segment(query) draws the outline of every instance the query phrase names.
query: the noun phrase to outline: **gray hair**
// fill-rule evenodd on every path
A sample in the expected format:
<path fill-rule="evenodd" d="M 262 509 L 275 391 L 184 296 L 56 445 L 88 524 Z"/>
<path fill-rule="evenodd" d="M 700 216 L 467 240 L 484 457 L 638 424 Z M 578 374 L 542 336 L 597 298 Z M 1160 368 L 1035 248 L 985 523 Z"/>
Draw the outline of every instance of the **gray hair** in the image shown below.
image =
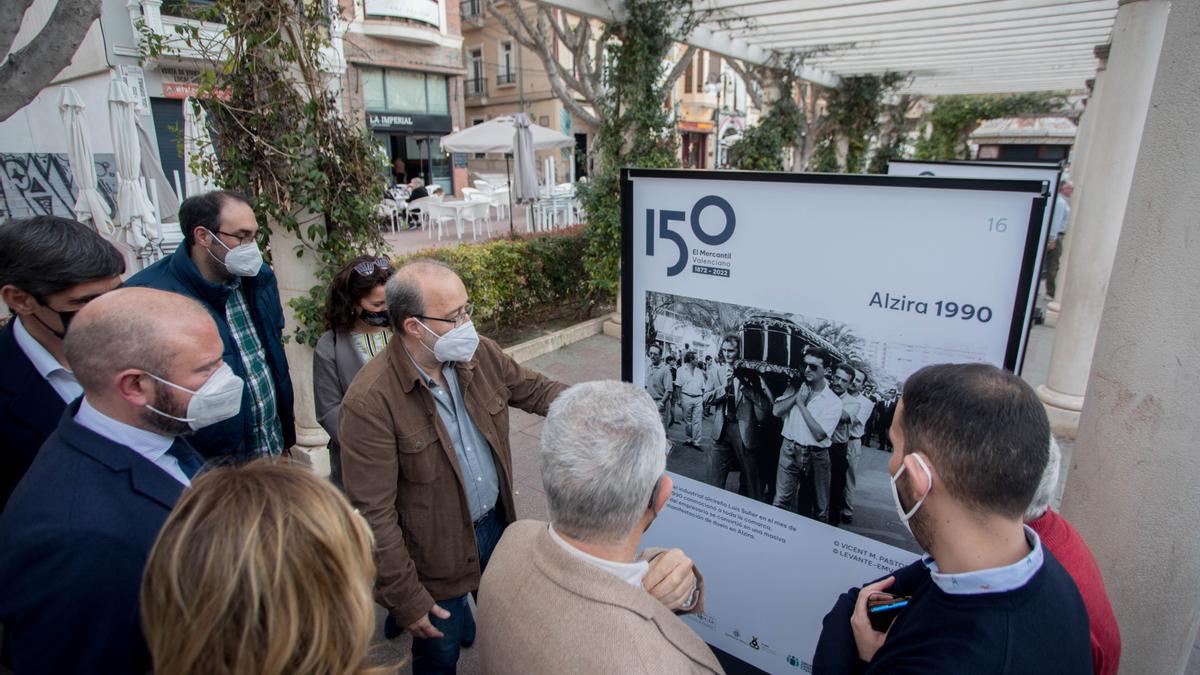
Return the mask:
<path fill-rule="evenodd" d="M 1049 507 L 1057 489 L 1059 479 L 1061 459 L 1061 450 L 1052 434 L 1050 438 L 1047 463 L 1032 501 L 1030 505 L 1025 512 L 1024 521 L 1032 521 L 1042 516 Z"/>
<path fill-rule="evenodd" d="M 411 316 L 419 316 L 425 313 L 425 306 L 421 284 L 421 279 L 432 273 L 456 273 L 450 266 L 435 260 L 423 258 L 410 261 L 399 267 L 386 283 L 385 294 L 389 319 L 394 330 L 402 331 L 402 321 Z"/>
<path fill-rule="evenodd" d="M 424 187 L 425 184 L 422 178 L 418 177 L 413 177 L 411 180 L 411 184 L 416 188 Z"/>
<path fill-rule="evenodd" d="M 666 468 L 666 436 L 656 404 L 644 390 L 632 384 L 615 381 L 596 381 L 575 385 L 561 393 L 550 406 L 541 438 L 540 468 L 552 523 L 557 530 L 575 539 L 598 543 L 614 543 L 627 537 L 647 508 L 655 486 Z"/>

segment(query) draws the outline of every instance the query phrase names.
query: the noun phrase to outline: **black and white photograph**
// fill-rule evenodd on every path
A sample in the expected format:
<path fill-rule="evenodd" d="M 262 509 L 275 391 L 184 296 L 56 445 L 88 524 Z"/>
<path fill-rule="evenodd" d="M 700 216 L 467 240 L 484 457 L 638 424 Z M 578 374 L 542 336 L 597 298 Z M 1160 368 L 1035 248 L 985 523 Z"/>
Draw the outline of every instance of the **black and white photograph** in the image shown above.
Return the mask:
<path fill-rule="evenodd" d="M 857 328 L 834 320 L 649 291 L 646 295 L 646 389 L 658 403 L 671 447 L 667 469 L 680 475 L 916 553 L 917 545 L 895 512 L 887 463 L 893 449 L 888 434 L 905 377 L 925 364 L 947 359 L 946 353 L 914 345 L 878 341 Z"/>

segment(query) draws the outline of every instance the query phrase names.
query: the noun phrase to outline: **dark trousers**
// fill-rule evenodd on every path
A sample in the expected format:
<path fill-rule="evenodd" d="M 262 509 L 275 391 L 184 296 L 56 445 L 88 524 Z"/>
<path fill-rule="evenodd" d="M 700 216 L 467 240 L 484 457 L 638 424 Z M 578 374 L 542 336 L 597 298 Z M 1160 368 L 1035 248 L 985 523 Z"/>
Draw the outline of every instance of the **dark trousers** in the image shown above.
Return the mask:
<path fill-rule="evenodd" d="M 831 471 L 828 515 L 829 523 L 836 526 L 844 513 L 845 498 L 847 479 L 850 463 L 848 443 L 841 443 L 833 442 L 830 448 L 830 455 Z"/>
<path fill-rule="evenodd" d="M 1045 289 L 1047 297 L 1052 299 L 1056 298 L 1056 279 L 1060 266 L 1062 247 L 1062 239 L 1061 237 L 1056 240 L 1056 245 L 1055 249 L 1046 251 L 1044 255 L 1043 270 L 1045 277 Z"/>
<path fill-rule="evenodd" d="M 469 643 L 474 641 L 476 629 L 475 621 L 471 613 L 466 594 L 454 598 L 438 600 L 437 604 L 452 614 L 447 620 L 430 615 L 430 622 L 445 635 L 436 639 L 414 638 L 412 645 L 413 665 L 412 672 L 416 675 L 451 675 L 455 673 L 461 645 L 464 641 Z M 494 509 L 475 523 L 475 533 L 480 560 L 480 571 L 484 570 L 501 536 L 503 528 Z"/>
<path fill-rule="evenodd" d="M 709 455 L 709 470 L 708 483 L 724 490 L 730 472 L 736 470 L 740 473 L 738 493 L 761 501 L 765 492 L 757 460 L 753 453 L 747 450 L 742 441 L 737 418 L 733 416 L 726 416 L 720 436 L 715 442 Z"/>

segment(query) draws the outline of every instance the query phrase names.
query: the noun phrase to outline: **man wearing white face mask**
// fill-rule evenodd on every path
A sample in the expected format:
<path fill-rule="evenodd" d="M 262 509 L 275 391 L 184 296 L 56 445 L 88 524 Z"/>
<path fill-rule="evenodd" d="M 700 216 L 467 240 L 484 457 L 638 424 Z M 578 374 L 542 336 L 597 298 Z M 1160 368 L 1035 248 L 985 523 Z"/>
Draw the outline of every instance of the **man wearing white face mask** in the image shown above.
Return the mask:
<path fill-rule="evenodd" d="M 5 650 L 13 672 L 79 673 L 84 672 L 147 673 L 151 663 L 138 621 L 138 599 L 142 570 L 159 530 L 180 495 L 204 462 L 182 437 L 238 413 L 244 385 L 221 359 L 222 344 L 213 320 L 198 303 L 176 294 L 138 288 L 115 290 L 88 303 L 73 320 L 64 347 L 84 395 L 68 406 L 55 432 L 46 441 L 0 517 L 0 622 L 5 626 Z"/>
<path fill-rule="evenodd" d="M 985 364 L 945 364 L 923 368 L 907 380 L 890 430 L 894 450 L 889 463 L 897 515 L 929 555 L 887 577 L 842 595 L 826 618 L 814 658 L 813 673 L 884 672 L 929 673 L 1020 673 L 1043 672 L 1083 675 L 1092 672 L 1088 614 L 1072 578 L 1021 519 L 1040 482 L 1047 459 L 1048 419 L 1032 387 L 1013 374 Z M 890 622 L 873 628 L 870 606 L 907 603 Z"/>
<path fill-rule="evenodd" d="M 292 385 L 282 343 L 283 315 L 276 279 L 270 268 L 265 265 L 257 241 L 258 226 L 253 210 L 242 196 L 229 191 L 215 191 L 190 197 L 180 206 L 180 223 L 186 239 L 175 253 L 131 277 L 126 285 L 151 287 L 182 294 L 201 302 L 215 320 L 224 345 L 224 359 L 235 374 L 245 381 L 240 414 L 198 432 L 193 439 L 193 446 L 206 457 L 231 455 L 243 458 L 279 454 L 295 443 Z"/>
<path fill-rule="evenodd" d="M 551 402 L 566 386 L 518 365 L 495 342 L 478 336 L 471 320 L 471 307 L 463 281 L 446 265 L 424 259 L 400 267 L 386 284 L 387 306 L 395 336 L 382 353 L 362 367 L 343 399 L 339 423 L 344 488 L 352 502 L 370 522 L 375 535 L 378 564 L 376 598 L 390 613 L 384 633 L 394 638 L 403 626 L 413 634 L 413 673 L 454 673 L 460 647 L 474 643 L 475 628 L 465 595 L 478 589 L 480 576 L 505 526 L 516 520 L 508 412 L 509 405 L 544 416 Z M 654 595 L 674 598 L 676 586 L 693 583 L 690 562 L 675 575 L 661 573 L 684 565 L 682 553 L 656 558 L 657 570 L 650 575 L 656 582 L 669 578 Z"/>

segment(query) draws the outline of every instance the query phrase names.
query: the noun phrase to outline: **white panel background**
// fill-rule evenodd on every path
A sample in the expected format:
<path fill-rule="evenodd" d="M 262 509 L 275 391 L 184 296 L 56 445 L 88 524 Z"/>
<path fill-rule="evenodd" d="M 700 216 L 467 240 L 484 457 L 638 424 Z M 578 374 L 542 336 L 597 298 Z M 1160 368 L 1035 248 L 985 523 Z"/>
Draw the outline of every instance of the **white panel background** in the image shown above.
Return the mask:
<path fill-rule="evenodd" d="M 631 267 L 633 300 L 624 312 L 632 333 L 632 371 L 635 384 L 644 385 L 645 293 L 650 290 L 844 322 L 870 339 L 973 352 L 977 360 L 1003 365 L 1035 193 L 915 187 L 730 180 L 682 175 L 678 178 L 633 177 L 632 219 L 633 257 L 623 263 Z M 679 499 L 688 491 L 785 524 L 773 529 L 785 542 L 759 537 L 752 541 L 731 531 L 703 523 L 669 504 L 643 540 L 646 545 L 683 547 L 708 580 L 706 616 L 687 620 L 710 643 L 768 672 L 804 672 L 786 661 L 789 655 L 809 663 L 825 616 L 838 594 L 915 559 L 912 553 L 675 475 Z M 732 254 L 730 278 L 692 273 L 692 256 L 682 274 L 669 278 L 665 272 L 678 256 L 674 243 L 656 238 L 654 256 L 646 256 L 646 209 L 689 211 L 706 194 L 726 198 L 737 216 L 733 237 L 720 247 L 705 246 L 695 237 L 688 222 L 672 224 L 689 246 Z M 938 299 L 991 307 L 994 316 L 986 324 L 868 307 L 875 291 L 933 302 Z M 702 229 L 714 235 L 724 223 L 720 209 L 709 207 L 701 216 Z M 845 559 L 832 551 L 850 545 L 876 557 L 876 564 Z M 988 218 L 1007 220 L 1005 233 L 988 232 Z M 760 648 L 748 646 L 754 637 Z"/>

